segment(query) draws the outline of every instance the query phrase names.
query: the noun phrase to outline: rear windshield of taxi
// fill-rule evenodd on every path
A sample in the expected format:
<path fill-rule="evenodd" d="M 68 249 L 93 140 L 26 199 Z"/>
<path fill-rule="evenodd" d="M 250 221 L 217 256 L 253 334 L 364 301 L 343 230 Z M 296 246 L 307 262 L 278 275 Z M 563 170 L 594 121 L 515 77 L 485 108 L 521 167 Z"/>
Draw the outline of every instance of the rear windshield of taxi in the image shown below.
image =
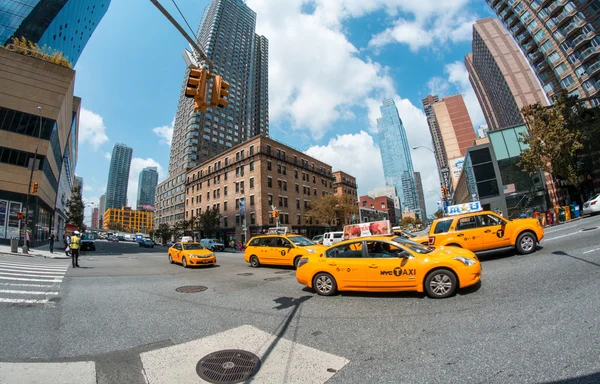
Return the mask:
<path fill-rule="evenodd" d="M 437 222 L 434 230 L 434 234 L 444 233 L 448 232 L 453 220 L 452 219 L 448 219 L 446 220 L 441 220 Z"/>

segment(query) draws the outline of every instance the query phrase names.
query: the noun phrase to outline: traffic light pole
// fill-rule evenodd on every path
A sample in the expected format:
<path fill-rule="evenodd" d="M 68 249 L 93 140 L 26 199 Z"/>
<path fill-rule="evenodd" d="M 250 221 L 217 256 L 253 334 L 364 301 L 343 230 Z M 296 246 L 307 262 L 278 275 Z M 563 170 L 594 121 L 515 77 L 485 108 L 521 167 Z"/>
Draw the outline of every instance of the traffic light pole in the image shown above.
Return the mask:
<path fill-rule="evenodd" d="M 39 147 L 39 141 L 41 136 L 42 126 L 42 107 L 38 105 L 39 119 L 39 126 L 38 139 L 36 143 L 36 147 L 34 157 L 32 161 L 31 169 L 27 194 L 25 207 L 24 228 L 24 241 L 22 249 L 23 254 L 28 254 L 27 236 L 29 212 L 29 203 L 30 199 L 33 176 Z"/>
<path fill-rule="evenodd" d="M 150 0 L 155 6 L 175 27 L 191 45 L 205 62 L 207 64 L 209 71 L 213 65 L 211 61 L 202 50 L 198 45 L 195 40 L 191 38 L 179 24 L 157 0 Z"/>

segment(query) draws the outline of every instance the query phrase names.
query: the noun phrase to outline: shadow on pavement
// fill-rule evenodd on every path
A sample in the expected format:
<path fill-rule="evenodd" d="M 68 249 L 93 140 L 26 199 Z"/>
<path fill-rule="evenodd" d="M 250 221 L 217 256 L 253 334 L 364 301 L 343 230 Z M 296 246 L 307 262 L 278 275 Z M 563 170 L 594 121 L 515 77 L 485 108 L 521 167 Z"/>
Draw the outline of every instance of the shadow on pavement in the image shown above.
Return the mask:
<path fill-rule="evenodd" d="M 595 384 L 600 383 L 600 372 L 596 372 L 591 374 L 565 379 L 548 382 L 545 382 L 545 384 Z"/>
<path fill-rule="evenodd" d="M 556 251 L 551 253 L 554 255 L 563 256 L 567 256 L 587 263 L 595 266 L 600 267 L 600 264 L 584 259 L 576 256 L 570 255 L 562 251 Z"/>

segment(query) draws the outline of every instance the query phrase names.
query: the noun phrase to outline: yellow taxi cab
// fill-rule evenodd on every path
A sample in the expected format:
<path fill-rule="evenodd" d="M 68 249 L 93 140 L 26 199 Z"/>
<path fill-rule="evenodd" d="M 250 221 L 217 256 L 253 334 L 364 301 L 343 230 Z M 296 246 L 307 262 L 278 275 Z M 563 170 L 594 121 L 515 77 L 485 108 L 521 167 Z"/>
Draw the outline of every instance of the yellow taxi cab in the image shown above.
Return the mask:
<path fill-rule="evenodd" d="M 339 291 L 357 291 L 376 292 L 409 291 L 425 292 L 432 298 L 444 298 L 450 296 L 459 288 L 467 287 L 478 283 L 481 277 L 481 266 L 477 258 L 471 251 L 454 247 L 431 248 L 396 235 L 363 236 L 349 239 L 314 254 L 304 256 L 300 259 L 296 273 L 298 282 L 315 290 L 318 294 L 326 296 L 332 295 Z"/>
<path fill-rule="evenodd" d="M 404 230 L 398 227 L 394 227 L 393 229 L 392 227 L 392 233 L 396 235 L 420 244 L 424 245 L 428 245 L 428 237 L 427 235 L 423 235 L 419 236 L 412 233 L 406 230 Z"/>
<path fill-rule="evenodd" d="M 301 257 L 319 252 L 327 247 L 315 243 L 302 236 L 297 234 L 279 233 L 275 234 L 270 234 L 254 237 L 247 243 L 243 259 L 253 267 L 258 267 L 261 265 L 269 265 L 292 266 L 296 267 Z"/>
<path fill-rule="evenodd" d="M 168 253 L 169 263 L 180 263 L 184 268 L 188 268 L 190 266 L 214 266 L 216 263 L 216 257 L 214 253 L 197 242 L 179 242 L 174 244 L 169 248 Z"/>
<path fill-rule="evenodd" d="M 537 219 L 519 219 L 509 220 L 491 211 L 480 211 L 439 218 L 432 223 L 429 235 L 429 246 L 455 246 L 470 250 L 477 253 L 481 253 L 509 249 L 515 249 L 520 254 L 528 254 L 536 251 L 536 246 L 544 236 L 543 228 Z"/>

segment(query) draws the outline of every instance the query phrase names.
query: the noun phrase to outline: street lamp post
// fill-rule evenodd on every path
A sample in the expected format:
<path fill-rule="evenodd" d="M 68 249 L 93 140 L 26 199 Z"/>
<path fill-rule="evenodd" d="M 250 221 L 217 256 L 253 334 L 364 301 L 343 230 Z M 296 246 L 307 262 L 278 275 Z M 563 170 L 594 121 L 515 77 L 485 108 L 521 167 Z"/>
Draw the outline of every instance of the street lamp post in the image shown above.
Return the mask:
<path fill-rule="evenodd" d="M 24 243 L 22 249 L 23 254 L 28 254 L 27 234 L 29 218 L 29 205 L 32 183 L 33 175 L 37 158 L 39 147 L 39 141 L 41 137 L 42 127 L 42 107 L 38 105 L 39 121 L 39 126 L 38 139 L 36 143 L 36 147 L 34 156 L 32 160 L 29 183 L 28 187 L 25 207 L 24 228 Z"/>

